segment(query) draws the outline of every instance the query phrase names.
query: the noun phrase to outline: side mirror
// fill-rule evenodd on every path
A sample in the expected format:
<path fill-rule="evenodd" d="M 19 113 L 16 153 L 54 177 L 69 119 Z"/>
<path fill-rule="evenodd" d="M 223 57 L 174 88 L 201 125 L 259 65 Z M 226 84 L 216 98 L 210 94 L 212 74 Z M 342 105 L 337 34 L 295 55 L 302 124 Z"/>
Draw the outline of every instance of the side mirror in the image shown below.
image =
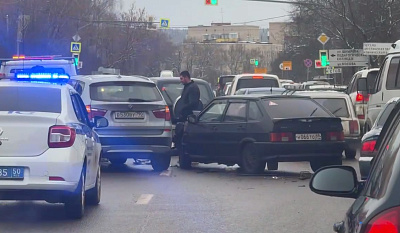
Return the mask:
<path fill-rule="evenodd" d="M 331 166 L 322 168 L 315 173 L 312 178 L 310 182 L 310 189 L 315 193 L 322 195 L 339 197 L 352 198 L 357 198 L 360 191 L 360 184 L 357 179 L 357 174 L 354 168 L 349 166 Z"/>
<path fill-rule="evenodd" d="M 188 118 L 188 122 L 192 124 L 196 124 L 198 121 L 197 116 L 195 115 L 189 115 Z"/>
<path fill-rule="evenodd" d="M 368 88 L 367 79 L 365 78 L 359 78 L 357 81 L 357 92 L 361 92 L 371 94 L 369 93 L 368 92 Z"/>
<path fill-rule="evenodd" d="M 108 127 L 109 123 L 107 119 L 103 117 L 96 116 L 94 119 L 94 127 L 99 128 L 101 128 Z"/>

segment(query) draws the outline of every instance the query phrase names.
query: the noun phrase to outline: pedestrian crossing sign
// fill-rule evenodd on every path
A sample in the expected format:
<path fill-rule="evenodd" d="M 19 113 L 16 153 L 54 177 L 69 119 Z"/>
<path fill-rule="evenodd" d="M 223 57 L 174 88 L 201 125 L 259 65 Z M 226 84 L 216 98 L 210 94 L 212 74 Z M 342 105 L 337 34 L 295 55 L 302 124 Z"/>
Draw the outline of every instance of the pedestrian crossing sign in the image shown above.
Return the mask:
<path fill-rule="evenodd" d="M 170 20 L 169 19 L 161 18 L 160 21 L 160 27 L 165 29 L 169 28 L 170 24 L 169 26 L 170 23 Z"/>
<path fill-rule="evenodd" d="M 81 51 L 81 43 L 79 42 L 71 42 L 71 52 L 74 53 L 80 53 Z"/>

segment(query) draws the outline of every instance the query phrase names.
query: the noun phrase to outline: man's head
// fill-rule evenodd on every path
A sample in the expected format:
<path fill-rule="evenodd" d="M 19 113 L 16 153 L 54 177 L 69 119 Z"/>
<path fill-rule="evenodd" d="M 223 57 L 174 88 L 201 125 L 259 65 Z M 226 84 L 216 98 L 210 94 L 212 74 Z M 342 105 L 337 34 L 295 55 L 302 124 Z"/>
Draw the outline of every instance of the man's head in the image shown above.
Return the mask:
<path fill-rule="evenodd" d="M 182 71 L 180 74 L 180 80 L 182 84 L 186 84 L 191 82 L 191 80 L 190 73 L 187 71 Z"/>

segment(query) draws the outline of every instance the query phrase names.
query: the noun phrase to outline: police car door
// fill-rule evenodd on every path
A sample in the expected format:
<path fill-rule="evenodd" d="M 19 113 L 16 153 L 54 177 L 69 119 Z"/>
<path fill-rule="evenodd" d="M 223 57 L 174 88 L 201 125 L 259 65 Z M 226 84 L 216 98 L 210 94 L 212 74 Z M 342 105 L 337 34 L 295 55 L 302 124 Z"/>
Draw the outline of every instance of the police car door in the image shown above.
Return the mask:
<path fill-rule="evenodd" d="M 95 143 L 94 138 L 93 132 L 90 126 L 90 123 L 86 109 L 81 99 L 78 94 L 75 93 L 71 95 L 71 99 L 73 104 L 76 115 L 80 123 L 79 126 L 82 131 L 79 133 L 77 129 L 77 136 L 80 135 L 83 142 L 86 146 L 85 151 L 85 156 L 87 160 L 86 171 L 86 184 L 91 185 L 95 182 L 97 171 L 98 161 L 96 157 L 97 156 L 94 150 Z"/>

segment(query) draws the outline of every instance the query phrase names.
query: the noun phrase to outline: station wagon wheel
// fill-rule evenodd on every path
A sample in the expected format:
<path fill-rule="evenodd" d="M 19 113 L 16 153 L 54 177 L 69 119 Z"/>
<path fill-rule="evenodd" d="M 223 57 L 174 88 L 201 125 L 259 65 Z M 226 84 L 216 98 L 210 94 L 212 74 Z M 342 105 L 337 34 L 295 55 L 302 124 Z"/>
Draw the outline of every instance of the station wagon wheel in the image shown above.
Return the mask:
<path fill-rule="evenodd" d="M 345 151 L 345 155 L 347 159 L 355 159 L 357 152 L 357 150 L 351 149 L 346 149 Z"/>
<path fill-rule="evenodd" d="M 243 147 L 241 157 L 241 161 L 240 165 L 243 170 L 245 173 L 254 174 L 260 173 L 264 171 L 265 170 L 266 162 L 261 161 L 258 154 L 256 152 L 255 147 L 253 143 L 248 143 Z"/>

